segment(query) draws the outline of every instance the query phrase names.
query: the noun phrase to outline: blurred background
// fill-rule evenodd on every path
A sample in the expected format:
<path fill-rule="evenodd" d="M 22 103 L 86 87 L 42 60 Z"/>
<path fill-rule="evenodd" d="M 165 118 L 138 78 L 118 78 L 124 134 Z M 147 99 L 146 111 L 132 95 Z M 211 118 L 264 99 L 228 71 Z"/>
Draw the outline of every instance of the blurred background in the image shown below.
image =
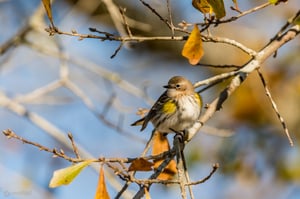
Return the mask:
<path fill-rule="evenodd" d="M 195 82 L 229 70 L 230 69 L 214 69 L 201 66 L 192 66 L 180 55 L 184 42 L 166 41 L 153 41 L 138 43 L 130 43 L 122 48 L 114 58 L 110 58 L 118 47 L 120 42 L 83 39 L 62 35 L 50 36 L 44 29 L 48 27 L 49 22 L 44 13 L 44 9 L 38 0 L 25 1 L 21 0 L 0 0 L 0 97 L 0 130 L 11 129 L 22 137 L 50 148 L 64 149 L 67 154 L 73 154 L 64 143 L 68 143 L 67 133 L 71 131 L 76 142 L 90 154 L 96 157 L 135 157 L 140 155 L 152 130 L 150 126 L 143 132 L 139 132 L 139 128 L 129 125 L 140 117 L 135 114 L 138 108 L 149 108 L 163 91 L 162 85 L 166 84 L 169 78 L 175 75 L 182 75 Z M 193 187 L 196 198 L 231 198 L 297 199 L 300 195 L 300 157 L 299 148 L 300 108 L 300 41 L 298 37 L 279 49 L 276 58 L 269 58 L 262 67 L 262 72 L 265 76 L 274 99 L 287 124 L 295 143 L 295 147 L 290 147 L 281 125 L 267 98 L 261 82 L 256 73 L 251 74 L 243 84 L 225 103 L 221 111 L 216 113 L 203 130 L 185 148 L 188 167 L 192 180 L 198 180 L 208 175 L 214 162 L 220 164 L 218 171 L 205 183 Z M 0 198 L 94 198 L 98 177 L 96 172 L 91 168 L 85 169 L 70 185 L 52 189 L 48 187 L 53 171 L 71 165 L 67 161 L 57 158 L 52 158 L 52 154 L 40 151 L 36 148 L 0 135 Z M 300 1 L 291 0 L 276 6 L 269 6 L 264 9 L 241 18 L 236 21 L 210 28 L 212 35 L 233 39 L 255 50 L 261 49 L 300 7 Z M 93 27 L 99 30 L 119 35 L 111 16 L 109 4 L 96 0 L 55 1 L 52 6 L 54 23 L 61 30 L 69 32 L 75 30 L 79 33 L 89 34 L 89 28 Z M 133 35 L 142 36 L 170 36 L 171 32 L 163 22 L 137 0 L 115 0 L 112 5 L 124 7 Z M 249 56 L 229 45 L 214 43 L 204 43 L 205 54 L 200 63 L 237 65 L 241 66 L 249 60 Z M 203 22 L 203 15 L 191 6 L 191 1 L 171 1 L 174 25 L 184 21 L 191 23 Z M 152 198 L 180 198 L 180 189 L 176 186 L 154 185 L 150 192 Z M 227 84 L 225 82 L 202 93 L 204 103 L 210 103 Z M 152 0 L 147 2 L 157 10 L 163 17 L 167 17 L 166 1 Z M 239 9 L 244 11 L 264 3 L 261 1 L 238 1 Z M 207 134 L 212 128 L 234 132 L 232 136 L 217 136 Z M 238 15 L 229 8 L 233 5 L 231 1 L 225 1 L 227 17 Z M 118 191 L 110 182 L 107 187 L 111 197 L 115 196 Z M 8 108 L 4 99 L 18 103 Z M 44 119 L 46 124 L 29 115 Z M 136 190 L 137 186 L 131 186 L 130 190 Z M 116 177 L 117 183 L 124 184 Z M 68 78 L 67 83 L 61 80 Z M 56 132 L 55 136 L 50 132 Z"/>

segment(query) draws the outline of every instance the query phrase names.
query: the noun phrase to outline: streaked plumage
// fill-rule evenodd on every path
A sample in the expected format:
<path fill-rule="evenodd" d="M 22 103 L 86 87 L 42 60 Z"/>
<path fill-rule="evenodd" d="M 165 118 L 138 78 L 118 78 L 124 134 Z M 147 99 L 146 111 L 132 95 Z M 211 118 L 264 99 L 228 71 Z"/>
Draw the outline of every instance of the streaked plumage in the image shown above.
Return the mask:
<path fill-rule="evenodd" d="M 168 85 L 164 86 L 167 90 L 163 93 L 152 107 L 148 113 L 145 117 L 133 123 L 131 126 L 142 125 L 141 131 L 145 129 L 150 120 L 154 126 L 156 130 L 162 133 L 168 133 L 173 131 L 179 132 L 183 131 L 189 128 L 199 119 L 202 105 L 202 101 L 200 95 L 194 91 L 194 87 L 190 81 L 181 76 L 174 76 L 169 80 Z"/>

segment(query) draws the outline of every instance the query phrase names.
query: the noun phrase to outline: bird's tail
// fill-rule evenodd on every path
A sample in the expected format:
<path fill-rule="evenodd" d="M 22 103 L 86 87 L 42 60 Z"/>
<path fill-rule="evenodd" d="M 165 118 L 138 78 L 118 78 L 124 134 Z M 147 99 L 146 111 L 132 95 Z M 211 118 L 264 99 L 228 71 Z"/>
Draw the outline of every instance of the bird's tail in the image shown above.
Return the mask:
<path fill-rule="evenodd" d="M 142 127 L 140 131 L 143 131 L 146 127 L 145 122 L 145 118 L 142 118 L 140 119 L 130 125 L 133 126 L 137 126 L 142 125 Z"/>

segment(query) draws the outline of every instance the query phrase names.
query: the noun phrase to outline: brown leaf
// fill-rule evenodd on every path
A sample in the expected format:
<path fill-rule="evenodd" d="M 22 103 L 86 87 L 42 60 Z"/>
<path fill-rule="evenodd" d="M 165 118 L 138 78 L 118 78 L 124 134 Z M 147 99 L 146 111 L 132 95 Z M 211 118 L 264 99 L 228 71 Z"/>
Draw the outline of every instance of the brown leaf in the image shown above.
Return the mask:
<path fill-rule="evenodd" d="M 100 170 L 99 178 L 97 187 L 96 194 L 94 198 L 95 199 L 110 199 L 109 194 L 108 194 L 105 182 L 105 179 L 103 167 L 101 167 Z"/>
<path fill-rule="evenodd" d="M 152 155 L 157 155 L 169 150 L 170 148 L 168 140 L 163 134 L 157 131 L 156 131 L 154 135 L 153 142 Z"/>
<path fill-rule="evenodd" d="M 153 170 L 153 163 L 148 161 L 143 158 L 137 158 L 139 159 L 135 159 L 131 164 L 132 165 L 130 165 L 128 170 L 131 171 L 149 171 Z"/>
<path fill-rule="evenodd" d="M 158 132 L 155 132 L 153 140 L 153 144 L 152 155 L 157 155 L 169 150 L 170 148 L 167 138 L 165 136 Z M 176 162 L 173 160 L 172 159 L 168 165 L 167 165 L 163 171 L 157 178 L 157 179 L 164 180 L 168 180 L 173 178 L 173 176 L 177 173 Z M 157 169 L 164 160 L 162 159 L 158 160 L 155 160 L 154 163 L 154 168 Z"/>
<path fill-rule="evenodd" d="M 162 180 L 171 180 L 176 173 L 177 175 L 177 169 L 175 160 L 171 160 L 170 162 L 163 171 L 157 178 L 157 179 Z"/>
<path fill-rule="evenodd" d="M 51 5 L 50 0 L 42 0 L 44 7 L 46 11 L 48 17 L 52 26 L 54 27 L 54 25 L 52 15 Z"/>
<path fill-rule="evenodd" d="M 202 45 L 201 35 L 197 25 L 195 25 L 194 28 L 191 33 L 183 48 L 182 52 L 182 56 L 186 57 L 189 61 L 190 64 L 195 65 L 198 63 L 204 54 L 203 48 Z"/>

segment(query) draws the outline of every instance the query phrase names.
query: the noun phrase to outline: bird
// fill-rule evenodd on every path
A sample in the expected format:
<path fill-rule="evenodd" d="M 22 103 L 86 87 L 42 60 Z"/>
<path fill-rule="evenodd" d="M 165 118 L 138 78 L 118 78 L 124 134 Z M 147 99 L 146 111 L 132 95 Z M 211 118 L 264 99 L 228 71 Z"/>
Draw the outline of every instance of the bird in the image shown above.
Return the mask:
<path fill-rule="evenodd" d="M 179 132 L 183 132 L 194 125 L 194 123 L 198 121 L 201 113 L 202 105 L 202 99 L 200 95 L 196 92 L 195 92 L 193 84 L 189 80 L 182 76 L 174 76 L 169 80 L 167 85 L 163 86 L 166 89 L 162 95 L 158 99 L 151 108 L 145 117 L 142 118 L 131 124 L 131 126 L 135 126 L 142 125 L 140 131 L 143 131 L 147 126 L 150 121 L 153 124 L 154 128 L 161 133 L 166 134 L 172 132 L 176 133 Z"/>

